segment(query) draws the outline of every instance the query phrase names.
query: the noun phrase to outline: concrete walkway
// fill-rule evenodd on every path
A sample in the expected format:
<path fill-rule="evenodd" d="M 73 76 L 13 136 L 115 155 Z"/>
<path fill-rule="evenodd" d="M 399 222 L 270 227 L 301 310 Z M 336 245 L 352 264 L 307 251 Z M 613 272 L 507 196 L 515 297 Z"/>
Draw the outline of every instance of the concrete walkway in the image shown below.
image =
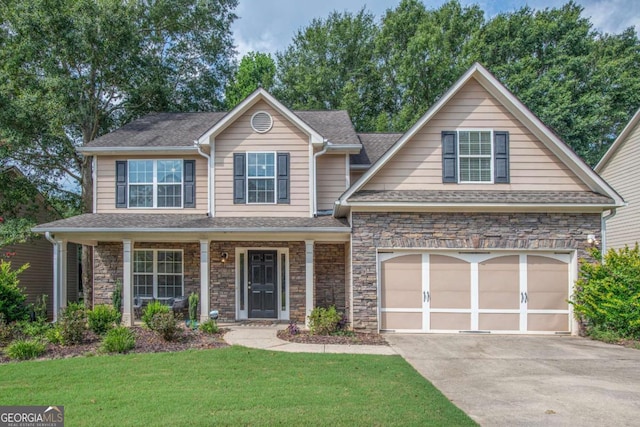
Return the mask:
<path fill-rule="evenodd" d="M 231 345 L 238 345 L 253 348 L 277 351 L 306 353 L 363 354 L 388 355 L 398 355 L 390 346 L 376 345 L 347 345 L 325 344 L 305 344 L 288 342 L 277 338 L 277 331 L 284 327 L 266 326 L 227 326 L 223 326 L 231 330 L 224 335 L 225 341 Z"/>

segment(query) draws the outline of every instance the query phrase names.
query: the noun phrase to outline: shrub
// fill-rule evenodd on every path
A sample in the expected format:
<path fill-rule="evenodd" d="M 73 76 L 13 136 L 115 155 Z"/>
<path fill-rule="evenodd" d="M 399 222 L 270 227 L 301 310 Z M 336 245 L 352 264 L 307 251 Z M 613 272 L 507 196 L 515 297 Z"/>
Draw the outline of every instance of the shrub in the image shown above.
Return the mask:
<path fill-rule="evenodd" d="M 618 336 L 622 338 L 640 338 L 640 252 L 637 243 L 633 249 L 626 247 L 619 250 L 612 249 L 607 252 L 604 258 L 604 263 L 600 261 L 600 252 L 596 249 L 592 249 L 590 254 L 597 262 L 590 262 L 581 259 L 579 277 L 576 283 L 571 303 L 578 318 L 586 324 L 586 332 L 602 335 L 606 331 L 609 336 Z"/>
<path fill-rule="evenodd" d="M 5 353 L 10 359 L 17 360 L 26 360 L 38 357 L 44 353 L 46 349 L 45 344 L 37 340 L 24 340 L 20 339 L 13 342 L 6 348 Z"/>
<path fill-rule="evenodd" d="M 149 324 L 149 328 L 162 336 L 164 340 L 168 341 L 172 341 L 176 339 L 179 333 L 178 323 L 172 311 L 168 311 L 166 312 L 158 312 L 154 314 Z"/>
<path fill-rule="evenodd" d="M 30 264 L 26 264 L 17 269 L 12 270 L 10 262 L 0 259 L 0 313 L 2 313 L 8 323 L 15 321 L 27 319 L 29 315 L 29 311 L 25 304 L 26 296 L 18 286 L 19 282 L 18 275 L 28 268 Z"/>
<path fill-rule="evenodd" d="M 115 288 L 112 294 L 112 304 L 117 314 L 117 319 L 115 323 L 119 325 L 121 321 L 122 297 L 122 284 L 119 278 L 118 280 L 117 278 Z"/>
<path fill-rule="evenodd" d="M 203 322 L 200 324 L 199 329 L 203 332 L 209 334 L 215 334 L 219 332 L 219 328 L 216 321 L 212 319 L 210 319 Z"/>
<path fill-rule="evenodd" d="M 47 304 L 48 296 L 47 294 L 43 294 L 36 298 L 36 302 L 33 308 L 36 321 L 42 322 L 46 322 L 48 319 Z"/>
<path fill-rule="evenodd" d="M 295 321 L 290 321 L 289 325 L 287 327 L 287 332 L 291 335 L 298 335 L 300 332 L 300 330 Z"/>
<path fill-rule="evenodd" d="M 103 340 L 102 345 L 103 350 L 110 353 L 125 353 L 134 348 L 135 346 L 135 337 L 131 330 L 124 326 L 117 326 L 107 332 Z"/>
<path fill-rule="evenodd" d="M 25 337 L 34 338 L 45 338 L 48 330 L 51 329 L 51 325 L 45 321 L 33 321 L 35 322 L 27 321 L 22 321 L 20 322 L 16 322 L 15 327 L 16 325 L 17 332 Z"/>
<path fill-rule="evenodd" d="M 86 312 L 84 306 L 78 303 L 71 303 L 62 311 L 58 323 L 62 340 L 62 344 L 66 345 L 81 344 L 84 339 L 84 334 L 87 328 Z"/>
<path fill-rule="evenodd" d="M 169 307 L 163 304 L 159 301 L 153 301 L 148 304 L 145 308 L 143 312 L 142 319 L 143 323 L 150 329 L 153 329 L 151 325 L 154 316 L 159 313 L 168 313 L 171 311 Z"/>
<path fill-rule="evenodd" d="M 52 344 L 61 344 L 63 341 L 62 334 L 62 330 L 59 325 L 56 325 L 47 330 L 45 336 L 46 340 Z"/>
<path fill-rule="evenodd" d="M 96 305 L 93 310 L 89 311 L 87 316 L 88 320 L 88 328 L 98 335 L 104 335 L 118 323 L 120 318 L 119 313 L 112 307 L 108 305 Z"/>
<path fill-rule="evenodd" d="M 336 309 L 334 305 L 329 308 L 317 307 L 313 309 L 309 317 L 309 326 L 311 334 L 325 335 L 329 335 L 337 330 L 337 326 L 341 318 L 341 316 Z"/>
<path fill-rule="evenodd" d="M 192 328 L 195 329 L 197 325 L 197 308 L 199 300 L 199 297 L 197 293 L 193 292 L 189 295 L 188 301 L 189 305 L 189 317 L 191 324 Z"/>
<path fill-rule="evenodd" d="M 0 346 L 4 346 L 13 340 L 15 336 L 15 323 L 7 323 L 3 313 L 0 313 Z"/>

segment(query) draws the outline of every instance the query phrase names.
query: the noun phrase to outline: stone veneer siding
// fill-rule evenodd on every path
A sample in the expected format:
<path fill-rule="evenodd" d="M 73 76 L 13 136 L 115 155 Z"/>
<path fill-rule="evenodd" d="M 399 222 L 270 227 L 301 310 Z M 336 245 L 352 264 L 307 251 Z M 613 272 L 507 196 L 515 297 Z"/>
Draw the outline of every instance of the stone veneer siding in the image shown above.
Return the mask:
<path fill-rule="evenodd" d="M 376 257 L 376 248 L 473 249 L 554 250 L 578 250 L 578 257 L 587 257 L 587 235 L 593 234 L 601 241 L 600 214 L 596 213 L 376 213 L 352 212 L 352 236 L 353 328 L 371 332 L 378 332 L 377 314 L 378 306 L 377 296 Z"/>
<path fill-rule="evenodd" d="M 235 269 L 236 263 L 236 248 L 266 248 L 270 249 L 289 248 L 289 281 L 290 303 L 290 319 L 300 323 L 305 323 L 305 302 L 306 294 L 305 285 L 306 281 L 305 242 L 265 242 L 261 241 L 245 242 L 225 242 L 213 241 L 210 245 L 210 308 L 219 310 L 220 321 L 236 321 L 236 273 Z M 221 252 L 227 252 L 229 256 L 225 264 L 220 262 Z"/>
<path fill-rule="evenodd" d="M 123 244 L 119 242 L 99 242 L 94 251 L 94 304 L 112 304 L 111 297 L 117 280 L 123 280 Z M 199 243 L 155 243 L 134 242 L 134 249 L 183 249 L 183 277 L 184 295 L 188 296 L 192 291 L 200 294 L 200 250 Z"/>
<path fill-rule="evenodd" d="M 322 243 L 316 243 L 314 247 L 314 281 L 315 285 L 314 306 L 327 307 L 335 305 L 338 310 L 345 311 L 345 243 L 328 244 Z"/>

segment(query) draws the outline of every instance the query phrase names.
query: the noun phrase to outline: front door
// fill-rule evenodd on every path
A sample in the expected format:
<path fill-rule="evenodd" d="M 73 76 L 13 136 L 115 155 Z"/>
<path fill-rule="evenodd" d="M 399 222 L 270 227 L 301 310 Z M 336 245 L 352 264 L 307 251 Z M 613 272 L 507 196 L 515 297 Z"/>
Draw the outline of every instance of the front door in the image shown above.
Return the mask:
<path fill-rule="evenodd" d="M 248 280 L 247 284 L 249 299 L 249 318 L 277 318 L 277 270 L 276 265 L 277 255 L 277 251 L 248 251 L 249 264 L 248 269 Z"/>

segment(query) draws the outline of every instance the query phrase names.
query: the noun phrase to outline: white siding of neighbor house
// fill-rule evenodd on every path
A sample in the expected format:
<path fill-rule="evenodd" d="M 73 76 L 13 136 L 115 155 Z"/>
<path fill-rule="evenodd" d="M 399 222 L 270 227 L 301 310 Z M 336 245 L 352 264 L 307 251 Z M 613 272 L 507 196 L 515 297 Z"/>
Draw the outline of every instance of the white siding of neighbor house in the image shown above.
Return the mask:
<path fill-rule="evenodd" d="M 589 191 L 588 187 L 494 97 L 490 94 L 473 78 L 421 129 L 364 186 L 363 190 L 450 190 L 454 189 L 471 190 L 525 191 L 529 190 L 548 191 Z M 510 184 L 442 184 L 441 131 L 453 131 L 459 129 L 485 129 L 497 131 L 508 131 L 510 136 Z"/>
<path fill-rule="evenodd" d="M 207 189 L 208 171 L 207 173 L 208 162 L 204 157 L 200 156 L 169 155 L 157 156 L 149 155 L 145 156 L 97 156 L 97 163 L 96 188 L 96 213 L 173 213 L 196 214 L 202 213 L 206 214 L 208 209 Z M 195 179 L 196 191 L 196 208 L 132 208 L 128 209 L 122 208 L 116 208 L 115 199 L 115 172 L 117 160 L 137 160 L 135 159 L 146 160 L 169 159 L 195 160 L 195 169 L 196 175 Z"/>
<path fill-rule="evenodd" d="M 309 136 L 302 131 L 287 118 L 283 116 L 264 101 L 260 101 L 232 123 L 211 142 L 215 155 L 215 217 L 236 217 L 240 216 L 255 217 L 263 216 L 280 217 L 311 217 L 309 190 Z M 234 204 L 233 193 L 233 153 L 252 152 L 290 152 L 290 204 Z M 273 125 L 270 131 L 263 133 L 254 132 L 249 121 L 256 111 L 266 111 L 273 117 Z"/>
<path fill-rule="evenodd" d="M 601 176 L 620 194 L 628 205 L 618 209 L 615 217 L 609 219 L 606 223 L 606 248 L 621 248 L 627 245 L 631 247 L 640 241 L 640 179 L 639 175 L 640 169 L 640 122 L 632 130 L 608 162 L 600 172 Z"/>

